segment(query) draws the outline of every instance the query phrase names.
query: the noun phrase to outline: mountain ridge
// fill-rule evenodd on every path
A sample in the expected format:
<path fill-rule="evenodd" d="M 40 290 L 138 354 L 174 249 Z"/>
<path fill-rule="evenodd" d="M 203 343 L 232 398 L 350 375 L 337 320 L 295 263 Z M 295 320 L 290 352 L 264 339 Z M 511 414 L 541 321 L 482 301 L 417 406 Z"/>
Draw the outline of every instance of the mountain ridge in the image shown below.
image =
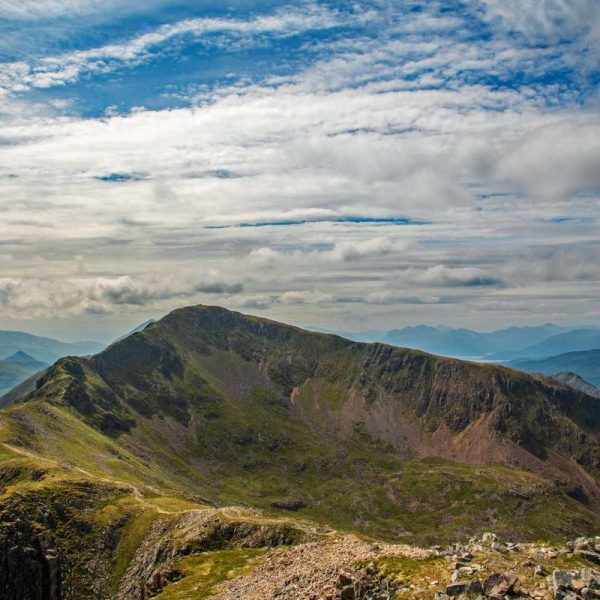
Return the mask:
<path fill-rule="evenodd" d="M 485 359 L 491 361 L 504 361 L 545 356 L 546 349 L 545 344 L 548 339 L 550 346 L 557 345 L 572 350 L 582 350 L 591 347 L 600 347 L 600 329 L 596 327 L 562 327 L 548 323 L 540 326 L 513 326 L 488 332 L 483 332 L 469 329 L 444 326 L 416 325 L 388 331 L 354 332 L 337 333 L 344 337 L 358 341 L 387 343 L 398 346 L 418 349 L 435 354 L 465 359 Z M 312 328 L 314 330 L 335 333 L 335 331 Z"/>
<path fill-rule="evenodd" d="M 562 371 L 570 371 L 575 373 L 596 387 L 600 386 L 600 349 L 596 350 L 588 350 L 569 352 L 540 359 L 534 359 L 513 361 L 508 365 L 514 368 L 529 372 L 538 372 L 547 375 Z"/>
<path fill-rule="evenodd" d="M 86 341 L 76 342 L 65 342 L 51 338 L 34 335 L 26 332 L 7 330 L 0 330 L 0 356 L 8 356 L 20 351 L 24 352 L 36 359 L 46 363 L 54 362 L 63 356 L 72 355 L 82 355 L 93 354 L 102 350 L 105 346 L 97 342 Z"/>
<path fill-rule="evenodd" d="M 394 542 L 442 543 L 471 538 L 474 531 L 491 530 L 518 540 L 559 539 L 598 532 L 600 451 L 600 402 L 547 377 L 527 375 L 498 365 L 482 365 L 381 344 L 364 344 L 214 307 L 198 306 L 179 309 L 92 357 L 65 357 L 51 366 L 31 393 L 0 411 L 0 519 L 0 551 L 11 552 L 18 571 L 9 571 L 0 561 L 0 589 L 9 600 L 41 578 L 46 587 L 57 585 L 77 600 L 136 598 L 137 590 L 168 590 L 197 567 L 178 568 L 181 560 L 208 560 L 207 550 L 227 561 L 234 550 L 291 544 L 330 535 L 330 528 Z"/>
<path fill-rule="evenodd" d="M 552 374 L 552 378 L 562 382 L 591 396 L 598 397 L 600 398 L 600 390 L 595 386 L 584 379 L 574 372 L 566 371 L 556 373 Z"/>
<path fill-rule="evenodd" d="M 214 307 L 181 308 L 90 359 L 62 359 L 40 381 L 31 399 L 53 397 L 58 380 L 64 388 L 61 392 L 64 401 L 100 430 L 130 433 L 138 418 L 171 418 L 185 428 L 191 421 L 190 379 L 200 385 L 193 393 L 203 399 L 202 393 L 216 398 L 233 393 L 247 403 L 257 387 L 311 430 L 351 440 L 357 427 L 364 427 L 364 434 L 379 443 L 392 445 L 395 452 L 409 456 L 423 452 L 469 462 L 481 451 L 481 436 L 489 442 L 484 453 L 488 461 L 509 455 L 518 462 L 544 461 L 552 436 L 557 436 L 556 445 L 567 444 L 572 456 L 589 468 L 600 468 L 598 445 L 586 434 L 591 421 L 598 430 L 599 406 L 585 396 L 543 380 L 524 376 L 499 366 L 482 366 L 379 344 L 356 343 L 338 337 L 319 334 Z M 565 441 L 565 434 L 582 437 L 585 442 Z M 500 444 L 488 441 L 497 433 L 503 436 Z M 545 422 L 549 410 L 562 412 Z M 231 373 L 224 372 L 221 366 L 229 361 Z M 599 495 L 596 486 L 590 487 L 593 497 Z M 565 426 L 562 436 L 556 435 L 561 426 Z M 391 402 L 400 395 L 401 405 Z"/>
<path fill-rule="evenodd" d="M 22 351 L 17 352 L 0 361 L 0 397 L 30 377 L 34 374 L 39 372 L 47 367 L 47 364 L 37 360 Z"/>

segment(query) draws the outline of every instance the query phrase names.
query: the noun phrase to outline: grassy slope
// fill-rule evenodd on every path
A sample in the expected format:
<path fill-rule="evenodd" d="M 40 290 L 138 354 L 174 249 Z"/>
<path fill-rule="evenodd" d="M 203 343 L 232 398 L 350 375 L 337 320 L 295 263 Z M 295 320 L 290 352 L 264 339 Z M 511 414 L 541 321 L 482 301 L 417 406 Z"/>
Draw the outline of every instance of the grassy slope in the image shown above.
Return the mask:
<path fill-rule="evenodd" d="M 358 345 L 330 336 L 312 334 L 250 318 L 231 317 L 200 310 L 184 311 L 115 346 L 95 359 L 65 359 L 51 369 L 37 394 L 0 412 L 0 472 L 19 471 L 0 499 L 0 506 L 24 505 L 58 497 L 89 496 L 89 525 L 84 525 L 85 534 L 64 524 L 53 528 L 67 556 L 95 560 L 84 548 L 95 548 L 97 537 L 108 527 L 118 528 L 117 545 L 102 564 L 113 592 L 148 531 L 158 521 L 203 503 L 238 504 L 267 508 L 288 504 L 298 510 L 295 515 L 375 537 L 423 543 L 463 539 L 485 529 L 516 539 L 552 539 L 597 532 L 597 517 L 589 506 L 565 494 L 560 485 L 514 466 L 462 464 L 439 459 L 399 458 L 398 448 L 388 440 L 373 438 L 369 423 L 358 421 L 346 433 L 336 420 L 345 411 L 357 389 L 371 408 L 402 400 L 426 432 L 444 423 L 456 432 L 477 416 L 476 400 L 485 399 L 487 411 L 497 411 L 506 436 L 510 436 L 514 413 L 502 421 L 502 411 L 508 403 L 516 411 L 542 406 L 540 395 L 554 393 L 539 382 L 498 367 L 479 367 L 418 353 Z M 193 578 L 185 583 L 210 589 L 234 567 L 243 570 L 247 556 L 242 554 L 190 558 L 179 566 Z M 587 435 L 595 436 L 598 424 L 582 396 L 574 395 L 567 409 L 586 426 Z M 328 421 L 307 409 L 314 403 L 327 408 Z M 566 401 L 558 387 L 552 409 L 558 411 Z M 32 471 L 47 472 L 41 480 L 32 480 Z M 500 381 L 491 396 L 485 385 Z M 530 429 L 543 428 L 545 421 L 534 421 Z M 290 393 L 297 401 L 296 407 L 290 405 Z"/>
<path fill-rule="evenodd" d="M 24 547 L 37 548 L 41 538 L 60 558 L 64 599 L 95 600 L 99 598 L 130 597 L 129 592 L 118 592 L 133 576 L 127 572 L 151 531 L 157 528 L 163 532 L 162 542 L 173 546 L 192 545 L 175 565 L 183 578 L 182 585 L 176 586 L 175 590 L 194 588 L 208 592 L 219 581 L 243 572 L 247 559 L 259 555 L 271 528 L 276 540 L 283 530 L 292 539 L 301 539 L 301 529 L 295 534 L 295 523 L 255 512 L 235 511 L 233 515 L 221 514 L 202 505 L 178 497 L 162 495 L 157 490 L 143 486 L 139 488 L 129 481 L 119 481 L 112 477 L 127 475 L 127 469 L 116 471 L 111 467 L 107 472 L 108 477 L 98 477 L 105 465 L 95 465 L 96 474 L 44 458 L 29 450 L 0 443 L 0 546 L 17 542 Z M 221 539 L 210 528 L 217 527 L 230 523 L 240 530 L 247 530 L 249 540 Z M 203 526 L 191 527 L 185 540 L 177 540 L 186 532 L 187 514 L 214 514 Z M 83 440 L 98 449 L 93 436 Z M 146 550 L 154 556 L 156 549 L 151 544 Z M 7 420 L 3 424 L 3 436 L 7 435 Z M 253 531 L 262 532 L 260 536 L 252 538 Z M 159 560 L 155 568 L 162 568 Z M 132 589 L 140 589 L 135 582 Z M 60 409 L 54 418 L 60 418 Z M 83 430 L 73 432 L 81 435 Z"/>
<path fill-rule="evenodd" d="M 344 412 L 349 396 L 357 390 L 375 407 L 401 399 L 413 413 L 423 410 L 422 427 L 433 430 L 443 421 L 456 430 L 477 416 L 475 402 L 482 396 L 489 410 L 502 410 L 511 399 L 511 410 L 518 411 L 517 399 L 530 397 L 538 403 L 543 384 L 501 367 L 482 367 L 381 346 L 366 346 L 230 313 L 201 308 L 180 310 L 93 359 L 67 359 L 58 364 L 33 399 L 8 410 L 13 424 L 9 435 L 43 455 L 51 453 L 63 464 L 74 464 L 94 475 L 111 478 L 190 500 L 224 505 L 241 503 L 267 508 L 291 505 L 301 514 L 343 528 L 381 537 L 417 541 L 454 538 L 485 527 L 526 537 L 560 536 L 569 529 L 583 533 L 593 529 L 593 515 L 587 506 L 564 495 L 560 488 L 536 475 L 498 465 L 490 468 L 423 459 L 399 460 L 395 444 L 374 438 L 365 422 L 358 420 L 345 435 L 321 429 L 322 413 L 308 410 L 315 397 L 332 424 Z M 287 396 L 297 387 L 295 401 L 303 419 L 294 416 Z M 125 429 L 102 429 L 108 413 Z M 501 382 L 489 393 L 484 387 L 497 380 Z M 501 424 L 507 429 L 515 419 L 514 415 Z M 528 402 L 522 401 L 521 410 L 530 410 Z"/>
<path fill-rule="evenodd" d="M 488 577 L 494 574 L 506 572 L 514 573 L 518 579 L 518 588 L 532 591 L 540 588 L 540 577 L 534 575 L 533 563 L 540 566 L 545 573 L 552 573 L 556 570 L 565 571 L 574 571 L 595 568 L 594 564 L 582 558 L 569 556 L 551 551 L 547 554 L 540 553 L 540 549 L 551 549 L 542 546 L 522 548 L 517 554 L 516 558 L 514 554 L 494 552 L 486 548 L 473 553 L 473 564 L 482 565 L 482 570 L 473 575 L 461 577 L 460 581 L 469 581 L 476 578 L 483 582 Z M 451 576 L 454 570 L 452 561 L 445 557 L 431 557 L 421 560 L 399 556 L 400 557 L 384 557 L 374 563 L 381 574 L 399 585 L 401 590 L 394 595 L 394 600 L 430 600 L 436 592 L 443 592 L 447 584 L 451 582 Z M 479 598 L 476 593 L 468 598 Z M 545 597 L 553 597 L 552 591 Z"/>

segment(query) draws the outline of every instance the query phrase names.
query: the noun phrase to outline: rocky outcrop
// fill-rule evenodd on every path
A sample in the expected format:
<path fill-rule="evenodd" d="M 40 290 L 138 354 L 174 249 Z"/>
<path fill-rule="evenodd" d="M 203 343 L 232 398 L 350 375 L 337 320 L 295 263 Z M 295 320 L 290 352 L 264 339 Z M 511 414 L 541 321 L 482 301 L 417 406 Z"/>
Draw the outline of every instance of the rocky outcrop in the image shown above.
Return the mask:
<path fill-rule="evenodd" d="M 571 387 L 594 397 L 600 398 L 600 390 L 595 386 L 584 379 L 574 372 L 568 371 L 562 371 L 552 375 L 551 377 Z"/>
<path fill-rule="evenodd" d="M 189 511 L 166 518 L 158 518 L 140 543 L 121 582 L 116 596 L 117 600 L 143 600 L 151 597 L 173 582 L 178 581 L 182 575 L 176 567 L 177 561 L 187 556 L 227 549 L 248 548 L 271 548 L 291 545 L 305 540 L 311 535 L 308 531 L 284 520 L 270 521 L 256 512 L 233 508 L 228 509 L 210 509 Z"/>
<path fill-rule="evenodd" d="M 0 542 L 0 597 L 4 600 L 63 600 L 61 593 L 61 583 L 60 560 L 55 550 L 49 546 L 49 540 L 43 536 L 36 537 L 27 526 L 18 521 L 10 532 L 4 530 Z"/>
<path fill-rule="evenodd" d="M 436 600 L 447 600 L 453 597 L 458 597 L 464 600 L 472 595 L 490 600 L 527 599 L 582 600 L 590 598 L 600 598 L 600 572 L 590 567 L 569 570 L 553 569 L 551 576 L 542 566 L 534 564 L 530 559 L 524 560 L 523 556 L 536 556 L 545 560 L 552 559 L 567 561 L 579 558 L 590 564 L 600 564 L 600 538 L 579 538 L 561 547 L 550 548 L 531 544 L 515 544 L 499 542 L 495 534 L 485 534 L 480 538 L 474 538 L 466 545 L 457 545 L 448 549 L 444 554 L 455 562 L 456 569 L 444 591 L 435 594 Z M 469 565 L 474 557 L 474 553 L 478 554 L 481 561 L 481 552 L 489 551 L 502 554 L 505 558 L 503 562 L 512 561 L 515 567 L 521 570 L 521 576 L 528 579 L 527 583 L 521 582 L 518 574 L 513 571 L 505 571 L 479 576 L 484 570 L 481 564 Z"/>

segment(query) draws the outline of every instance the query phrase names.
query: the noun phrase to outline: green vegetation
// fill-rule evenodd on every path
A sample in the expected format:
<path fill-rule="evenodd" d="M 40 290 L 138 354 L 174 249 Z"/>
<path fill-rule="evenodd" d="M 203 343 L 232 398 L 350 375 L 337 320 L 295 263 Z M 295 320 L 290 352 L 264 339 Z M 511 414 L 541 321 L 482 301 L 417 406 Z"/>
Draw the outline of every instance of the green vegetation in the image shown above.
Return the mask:
<path fill-rule="evenodd" d="M 265 551 L 261 549 L 241 549 L 210 552 L 206 552 L 200 555 L 184 558 L 176 563 L 175 569 L 181 573 L 183 577 L 180 581 L 171 584 L 154 598 L 158 600 L 188 600 L 192 598 L 200 600 L 217 592 L 219 584 L 231 578 L 245 574 L 251 570 L 257 558 Z"/>
<path fill-rule="evenodd" d="M 531 590 L 539 587 L 540 577 L 534 575 L 533 564 L 538 565 L 546 573 L 551 573 L 555 570 L 568 571 L 580 570 L 584 568 L 595 568 L 594 564 L 584 559 L 557 553 L 548 554 L 540 552 L 540 547 L 527 547 L 520 550 L 517 561 L 514 555 L 487 550 L 474 552 L 472 564 L 481 568 L 475 573 L 461 577 L 461 581 L 469 581 L 476 578 L 482 582 L 488 577 L 496 573 L 511 572 L 517 576 L 519 588 Z M 400 585 L 400 590 L 394 595 L 394 600 L 408 599 L 415 600 L 430 600 L 435 592 L 442 592 L 451 579 L 453 569 L 453 561 L 448 557 L 431 557 L 420 559 L 398 556 L 389 556 L 374 561 L 379 574 Z M 474 593 L 473 598 L 479 597 Z"/>
<path fill-rule="evenodd" d="M 111 583 L 110 587 L 113 593 L 117 591 L 119 583 L 126 572 L 136 551 L 151 527 L 155 522 L 159 516 L 156 510 L 139 510 L 131 519 L 127 522 L 122 531 L 112 564 L 111 575 Z"/>
<path fill-rule="evenodd" d="M 18 509 L 32 526 L 31 539 L 41 531 L 49 531 L 66 557 L 69 589 L 90 589 L 95 580 L 115 593 L 127 579 L 149 575 L 142 568 L 131 570 L 138 552 L 155 529 L 169 531 L 186 516 L 191 523 L 212 506 L 257 507 L 281 519 L 267 523 L 267 516 L 255 517 L 274 535 L 256 534 L 251 546 L 296 542 L 302 535 L 281 521 L 282 514 L 298 523 L 303 519 L 384 540 L 426 544 L 463 540 L 484 529 L 514 540 L 556 539 L 597 532 L 600 413 L 600 405 L 582 394 L 500 367 L 475 365 L 381 345 L 358 344 L 210 307 L 181 309 L 91 358 L 63 358 L 44 375 L 39 388 L 22 401 L 0 412 L 0 511 Z M 176 566 L 186 577 L 160 594 L 167 599 L 190 586 L 199 594 L 211 589 L 257 555 L 232 543 L 236 535 L 254 535 L 254 524 L 246 514 L 241 524 L 213 514 L 212 525 L 197 525 L 208 537 L 164 542 L 175 552 L 187 544 L 193 551 Z M 11 540 L 13 522 L 0 529 Z M 98 571 L 79 568 L 90 561 Z M 563 468 L 578 463 L 581 472 Z"/>

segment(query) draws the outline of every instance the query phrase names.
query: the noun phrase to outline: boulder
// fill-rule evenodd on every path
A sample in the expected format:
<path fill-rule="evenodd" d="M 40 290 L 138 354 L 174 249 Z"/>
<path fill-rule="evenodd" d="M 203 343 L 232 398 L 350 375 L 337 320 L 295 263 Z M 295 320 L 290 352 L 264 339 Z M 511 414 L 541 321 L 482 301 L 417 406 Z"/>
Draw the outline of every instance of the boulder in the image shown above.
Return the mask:
<path fill-rule="evenodd" d="M 445 594 L 451 597 L 458 596 L 463 593 L 467 591 L 468 587 L 468 583 L 452 583 L 446 587 Z"/>
<path fill-rule="evenodd" d="M 580 557 L 590 561 L 596 564 L 600 565 L 600 553 L 590 550 L 576 550 L 575 554 Z"/>
<path fill-rule="evenodd" d="M 508 572 L 502 572 L 504 573 L 493 574 L 484 581 L 483 588 L 484 593 L 488 596 L 501 596 L 513 592 L 516 584 L 518 580 L 515 574 Z"/>
<path fill-rule="evenodd" d="M 567 590 L 571 588 L 571 584 L 573 580 L 575 574 L 564 571 L 554 570 L 552 577 L 552 585 L 555 592 Z"/>
<path fill-rule="evenodd" d="M 356 596 L 355 595 L 354 587 L 352 586 L 345 586 L 340 592 L 340 599 L 343 600 L 354 600 Z"/>

